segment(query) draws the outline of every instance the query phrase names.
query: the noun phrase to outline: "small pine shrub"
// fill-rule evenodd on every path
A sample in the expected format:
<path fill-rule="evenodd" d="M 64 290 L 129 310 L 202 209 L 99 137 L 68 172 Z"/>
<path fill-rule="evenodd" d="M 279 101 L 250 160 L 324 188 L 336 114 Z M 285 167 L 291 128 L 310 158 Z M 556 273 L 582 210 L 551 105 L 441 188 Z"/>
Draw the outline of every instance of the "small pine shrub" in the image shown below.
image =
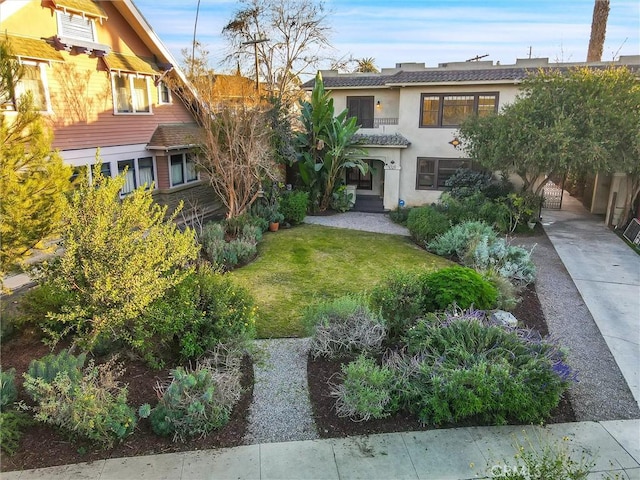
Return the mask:
<path fill-rule="evenodd" d="M 379 311 L 386 324 L 389 338 L 393 340 L 398 338 L 424 313 L 425 299 L 420 273 L 397 271 L 389 273 L 386 278 L 373 288 L 370 294 L 370 303 L 372 311 Z"/>
<path fill-rule="evenodd" d="M 331 386 L 331 396 L 336 399 L 335 407 L 338 417 L 348 417 L 355 421 L 366 421 L 370 419 L 376 419 L 385 418 L 396 411 L 398 405 L 397 398 L 394 393 L 395 376 L 393 371 L 385 366 L 378 366 L 375 361 L 361 354 L 355 361 L 342 366 L 342 383 Z"/>
<path fill-rule="evenodd" d="M 480 309 L 489 309 L 495 306 L 497 299 L 497 289 L 474 270 L 458 266 L 443 268 L 424 277 L 424 285 L 428 293 L 426 302 L 428 311 L 444 310 L 453 304 L 464 309 L 474 306 Z"/>
<path fill-rule="evenodd" d="M 408 216 L 407 223 L 407 227 L 412 237 L 417 244 L 424 247 L 429 242 L 439 235 L 445 232 L 451 226 L 446 215 L 431 206 L 421 206 L 423 207 L 412 208 Z"/>
<path fill-rule="evenodd" d="M 427 249 L 431 252 L 439 256 L 463 258 L 471 242 L 478 237 L 484 236 L 494 239 L 498 237 L 490 225 L 480 221 L 467 221 L 462 223 L 455 225 L 442 234 L 437 237 L 427 245 Z"/>
<path fill-rule="evenodd" d="M 11 411 L 3 411 L 0 412 L 0 450 L 8 455 L 13 455 L 17 450 L 19 446 L 19 442 L 25 429 L 33 423 L 33 422 L 30 416 L 23 412 L 10 410 Z"/>
<path fill-rule="evenodd" d="M 308 193 L 302 191 L 297 190 L 293 191 L 288 191 L 284 192 L 280 199 L 279 210 L 284 217 L 284 221 L 293 225 L 297 225 L 303 222 L 307 212 L 308 206 Z"/>
<path fill-rule="evenodd" d="M 219 369 L 210 363 L 200 363 L 193 369 L 179 367 L 171 371 L 172 380 L 170 384 L 159 386 L 157 392 L 160 398 L 159 404 L 150 411 L 149 419 L 155 433 L 161 436 L 173 436 L 174 441 L 185 441 L 191 438 L 203 438 L 212 431 L 220 428 L 228 423 L 232 409 L 241 396 L 240 373 L 240 359 L 234 362 L 227 362 L 224 369 Z"/>
<path fill-rule="evenodd" d="M 73 355 L 65 349 L 57 354 L 48 354 L 40 359 L 31 361 L 27 373 L 31 378 L 40 379 L 46 384 L 52 384 L 59 374 L 64 373 L 73 384 L 78 383 L 82 377 L 82 370 L 87 355 L 83 353 L 78 356 Z M 37 392 L 32 392 L 24 386 L 34 400 L 38 401 L 39 399 L 33 395 Z"/>
<path fill-rule="evenodd" d="M 4 409 L 14 403 L 17 397 L 17 391 L 15 383 L 15 369 L 3 370 L 0 367 L 0 411 L 6 410 Z"/>
<path fill-rule="evenodd" d="M 386 330 L 382 320 L 379 316 L 370 311 L 368 307 L 361 298 L 347 296 L 330 301 L 325 301 L 306 310 L 303 321 L 306 325 L 312 327 L 312 337 L 310 345 L 310 353 L 315 359 L 319 356 L 333 358 L 355 352 L 378 350 L 386 336 Z"/>
<path fill-rule="evenodd" d="M 24 374 L 24 388 L 38 403 L 33 409 L 35 420 L 59 427 L 71 436 L 90 440 L 103 447 L 110 448 L 115 442 L 123 439 L 132 433 L 137 422 L 134 409 L 127 405 L 127 388 L 119 384 L 118 379 L 123 374 L 123 365 L 117 364 L 114 356 L 108 363 L 97 366 L 91 360 L 80 378 L 66 370 L 61 370 L 50 383 L 42 377 L 34 377 L 28 373 Z M 81 371 L 78 366 L 76 371 Z"/>

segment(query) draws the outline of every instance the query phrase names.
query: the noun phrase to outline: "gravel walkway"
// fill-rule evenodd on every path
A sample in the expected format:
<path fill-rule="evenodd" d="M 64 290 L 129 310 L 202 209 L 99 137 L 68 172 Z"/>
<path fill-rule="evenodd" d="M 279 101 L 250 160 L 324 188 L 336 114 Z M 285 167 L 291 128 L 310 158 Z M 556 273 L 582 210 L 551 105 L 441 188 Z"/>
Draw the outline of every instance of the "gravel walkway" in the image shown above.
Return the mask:
<path fill-rule="evenodd" d="M 345 228 L 364 231 L 409 236 L 409 232 L 407 228 L 394 223 L 387 214 L 354 212 L 346 212 L 337 214 L 325 216 L 306 216 L 304 222 L 308 224 L 315 224 L 340 228 Z"/>
<path fill-rule="evenodd" d="M 253 366 L 255 378 L 253 400 L 250 408 L 248 432 L 245 437 L 245 444 L 267 443 L 316 439 L 318 437 L 309 399 L 307 380 L 307 357 L 310 338 L 303 339 L 273 339 L 256 341 L 257 347 L 264 352 L 264 358 Z"/>

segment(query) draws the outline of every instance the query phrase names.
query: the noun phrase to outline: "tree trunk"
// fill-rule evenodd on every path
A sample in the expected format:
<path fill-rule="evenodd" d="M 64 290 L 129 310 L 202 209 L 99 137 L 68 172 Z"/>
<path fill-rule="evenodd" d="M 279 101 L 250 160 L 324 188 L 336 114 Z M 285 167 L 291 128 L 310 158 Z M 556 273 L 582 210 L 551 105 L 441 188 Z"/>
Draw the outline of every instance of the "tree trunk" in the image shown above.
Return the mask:
<path fill-rule="evenodd" d="M 587 57 L 587 62 L 600 62 L 602 59 L 603 48 L 605 39 L 606 28 L 610 6 L 610 0 L 595 0 L 593 12 L 591 31 Z"/>

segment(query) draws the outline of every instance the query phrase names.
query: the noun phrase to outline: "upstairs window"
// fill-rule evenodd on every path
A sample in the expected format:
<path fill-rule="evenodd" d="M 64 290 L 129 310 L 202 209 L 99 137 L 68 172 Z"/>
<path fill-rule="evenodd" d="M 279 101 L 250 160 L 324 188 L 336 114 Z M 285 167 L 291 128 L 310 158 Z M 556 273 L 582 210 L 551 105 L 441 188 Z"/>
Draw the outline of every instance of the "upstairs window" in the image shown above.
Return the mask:
<path fill-rule="evenodd" d="M 479 94 L 422 94 L 421 101 L 420 127 L 454 127 L 459 125 L 470 115 L 477 114 L 481 116 L 485 116 L 497 112 L 498 104 L 498 93 L 481 93 Z"/>
<path fill-rule="evenodd" d="M 46 76 L 45 64 L 35 63 L 22 63 L 23 75 L 15 89 L 15 98 L 2 100 L 9 109 L 12 109 L 17 99 L 27 94 L 30 94 L 35 108 L 40 111 L 45 112 L 51 111 L 49 94 Z"/>
<path fill-rule="evenodd" d="M 95 27 L 94 22 L 92 19 L 76 14 L 72 14 L 59 11 L 57 12 L 58 26 L 58 33 L 60 37 L 89 41 L 87 42 L 96 42 Z"/>
<path fill-rule="evenodd" d="M 358 126 L 359 124 L 361 128 L 374 128 L 374 96 L 347 96 L 347 108 L 349 117 L 356 117 Z"/>
<path fill-rule="evenodd" d="M 116 113 L 150 113 L 150 101 L 149 82 L 146 76 L 127 75 L 113 73 L 113 85 L 115 109 Z"/>
<path fill-rule="evenodd" d="M 161 104 L 168 104 L 172 103 L 171 100 L 171 93 L 166 83 L 162 82 L 161 81 L 158 85 L 158 103 Z"/>

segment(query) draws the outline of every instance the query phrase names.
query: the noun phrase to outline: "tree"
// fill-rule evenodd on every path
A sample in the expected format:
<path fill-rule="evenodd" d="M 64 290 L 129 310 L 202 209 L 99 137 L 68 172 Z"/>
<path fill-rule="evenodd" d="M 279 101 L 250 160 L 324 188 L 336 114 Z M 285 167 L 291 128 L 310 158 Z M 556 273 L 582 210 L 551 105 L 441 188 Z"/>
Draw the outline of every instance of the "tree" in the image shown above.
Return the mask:
<path fill-rule="evenodd" d="M 354 72 L 371 73 L 379 73 L 379 71 L 375 64 L 375 58 L 371 57 L 367 57 L 369 58 L 356 59 L 357 63 L 357 67 Z"/>
<path fill-rule="evenodd" d="M 588 49 L 587 62 L 597 62 L 601 61 L 605 38 L 608 16 L 610 9 L 610 0 L 595 0 L 592 18 L 591 32 Z"/>
<path fill-rule="evenodd" d="M 193 150 L 196 167 L 205 174 L 210 184 L 226 208 L 228 217 L 235 217 L 246 212 L 258 196 L 264 179 L 276 180 L 280 174 L 274 159 L 275 155 L 271 143 L 271 120 L 268 116 L 270 105 L 260 101 L 250 83 L 242 82 L 237 83 L 242 88 L 233 99 L 227 98 L 225 92 L 216 86 L 216 76 L 208 66 L 206 58 L 209 54 L 198 44 L 198 55 L 193 59 L 186 59 L 190 63 L 188 79 L 192 88 L 187 88 L 172 76 L 168 81 L 172 86 L 172 90 L 179 94 L 201 128 L 198 137 L 188 142 L 198 146 Z"/>
<path fill-rule="evenodd" d="M 624 213 L 619 225 L 627 222 L 633 201 L 640 191 L 640 106 L 640 85 L 635 74 L 625 67 L 605 69 L 581 68 L 564 73 L 558 70 L 542 71 L 526 79 L 514 103 L 503 108 L 499 114 L 485 117 L 471 117 L 460 126 L 460 136 L 467 154 L 489 169 L 517 173 L 523 178 L 525 189 L 538 193 L 553 173 L 564 173 L 570 170 L 586 172 L 626 172 L 628 185 Z"/>
<path fill-rule="evenodd" d="M 5 110 L 0 115 L 0 188 L 3 197 L 0 203 L 0 275 L 23 262 L 41 242 L 56 233 L 64 206 L 64 195 L 70 188 L 71 168 L 65 165 L 59 155 L 51 150 L 51 137 L 42 117 L 34 107 L 31 95 L 27 94 L 16 99 L 15 89 L 23 74 L 20 63 L 12 55 L 8 43 L 0 40 L 0 102 L 12 105 L 13 111 Z"/>
<path fill-rule="evenodd" d="M 329 46 L 328 36 L 330 29 L 326 22 L 325 8 L 322 0 L 242 0 L 243 8 L 236 13 L 234 18 L 224 27 L 223 32 L 230 44 L 228 59 L 235 60 L 239 55 L 243 55 L 247 64 L 253 65 L 256 54 L 260 78 L 263 78 L 267 95 L 278 99 L 283 106 L 290 107 L 300 98 L 300 75 L 316 71 L 323 58 L 322 50 Z M 247 42 L 262 41 L 254 44 L 255 50 Z"/>
<path fill-rule="evenodd" d="M 367 173 L 367 164 L 356 156 L 364 153 L 357 145 L 353 138 L 358 129 L 357 121 L 355 117 L 348 118 L 348 110 L 344 110 L 335 117 L 333 100 L 330 96 L 331 92 L 325 91 L 321 74 L 318 71 L 310 101 L 302 102 L 301 120 L 303 125 L 303 131 L 298 133 L 296 137 L 296 149 L 298 153 L 298 164 L 302 180 L 309 189 L 312 203 L 317 202 L 317 206 L 320 211 L 325 211 L 330 205 L 335 188 L 339 186 L 339 180 L 346 168 L 359 168 L 363 175 Z"/>
<path fill-rule="evenodd" d="M 115 178 L 103 176 L 100 172 L 99 158 L 90 183 L 88 173 L 68 201 L 63 217 L 62 243 L 64 250 L 60 256 L 44 266 L 44 280 L 69 296 L 62 313 L 49 313 L 50 319 L 65 327 L 63 333 L 72 332 L 76 334 L 76 343 L 89 350 L 104 340 L 122 340 L 131 342 L 135 323 L 147 306 L 185 278 L 193 270 L 188 266 L 198 255 L 199 247 L 195 241 L 194 231 L 188 228 L 181 232 L 174 221 L 179 209 L 167 218 L 167 208 L 154 203 L 151 191 L 142 186 L 121 199 L 120 194 L 125 183 L 125 173 Z"/>

